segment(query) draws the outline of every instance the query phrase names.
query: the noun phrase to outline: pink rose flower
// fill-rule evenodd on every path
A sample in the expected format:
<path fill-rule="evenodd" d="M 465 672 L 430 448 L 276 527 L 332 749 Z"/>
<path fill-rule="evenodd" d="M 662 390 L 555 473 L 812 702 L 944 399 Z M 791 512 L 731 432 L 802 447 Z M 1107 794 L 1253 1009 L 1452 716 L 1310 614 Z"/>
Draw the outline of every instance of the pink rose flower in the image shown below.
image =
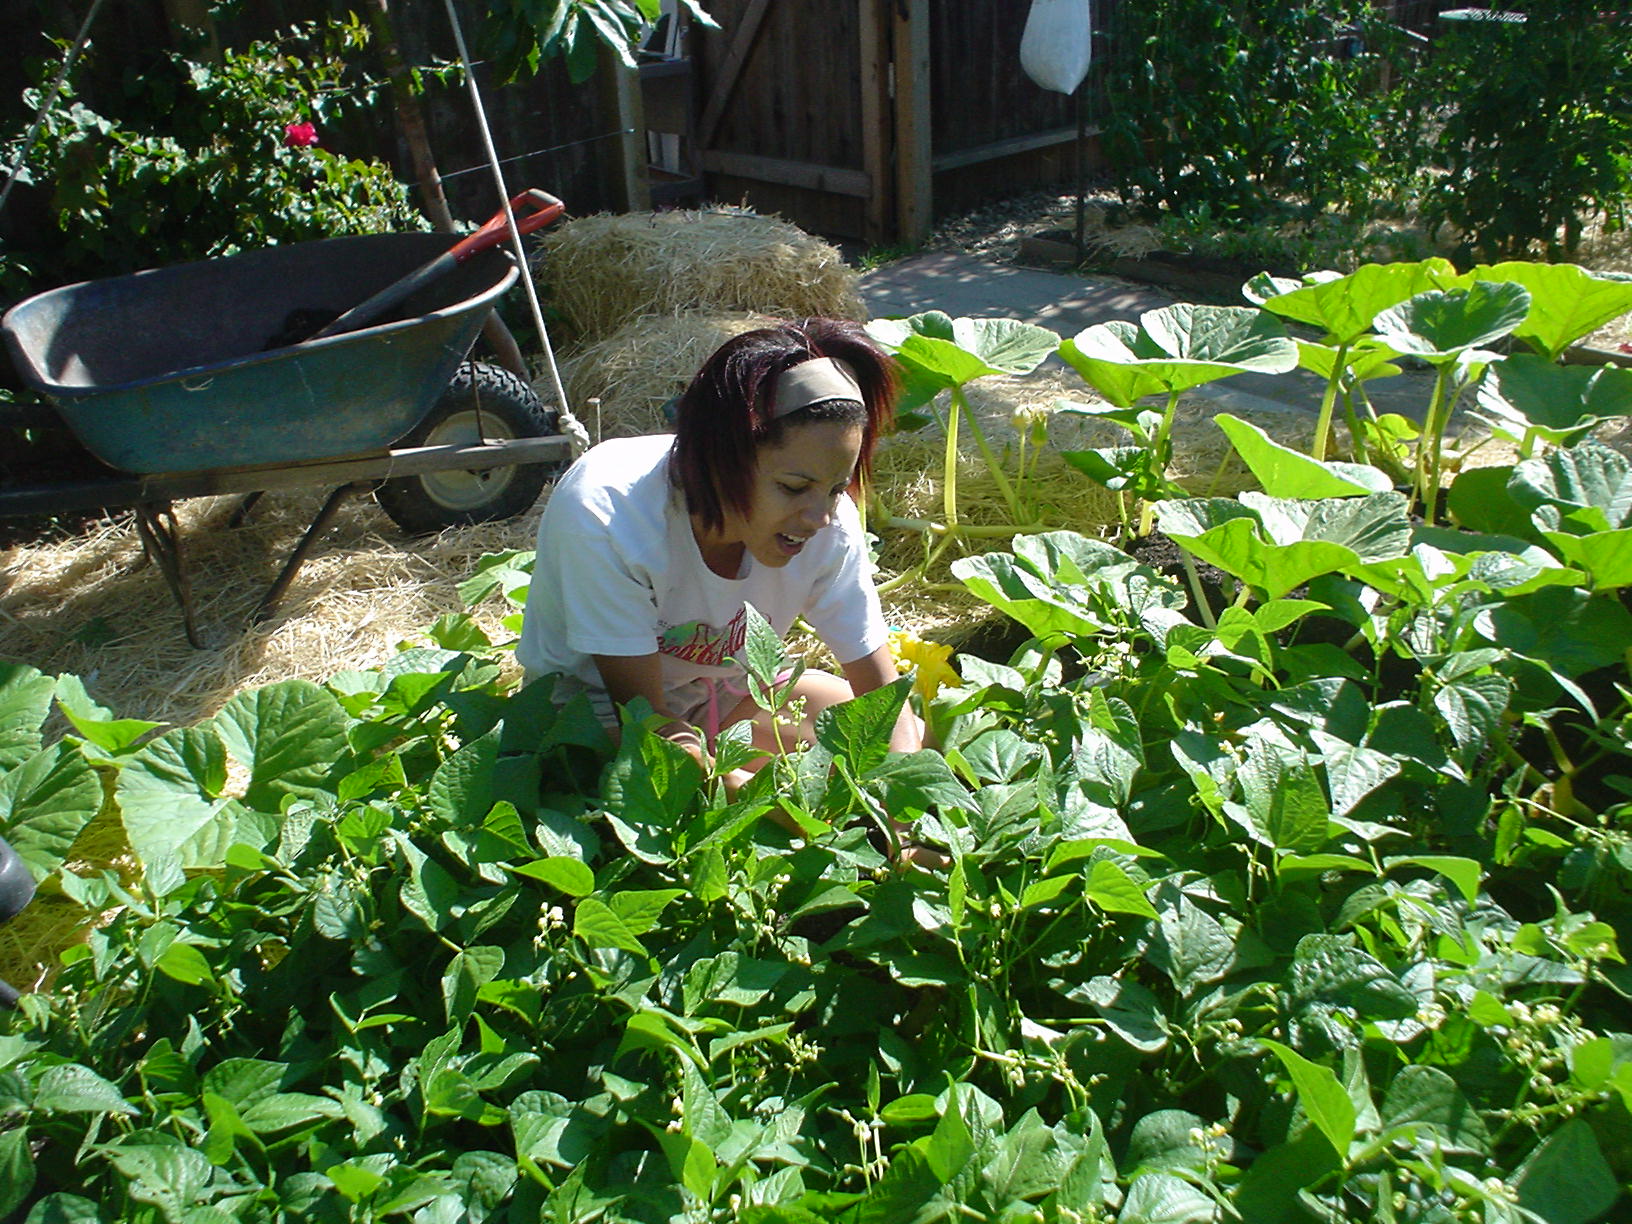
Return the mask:
<path fill-rule="evenodd" d="M 307 147 L 319 144 L 317 130 L 311 122 L 301 122 L 285 125 L 284 145 L 291 147 Z"/>

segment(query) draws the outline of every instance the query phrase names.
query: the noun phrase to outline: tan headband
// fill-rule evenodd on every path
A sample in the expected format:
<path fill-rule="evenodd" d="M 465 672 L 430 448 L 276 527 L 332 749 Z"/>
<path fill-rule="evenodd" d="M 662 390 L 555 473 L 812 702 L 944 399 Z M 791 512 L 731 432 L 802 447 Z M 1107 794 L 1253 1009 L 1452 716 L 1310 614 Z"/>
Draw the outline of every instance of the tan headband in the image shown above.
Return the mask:
<path fill-rule="evenodd" d="M 865 403 L 859 382 L 850 367 L 837 359 L 821 357 L 797 365 L 784 372 L 777 380 L 770 417 L 777 419 L 789 413 L 820 403 L 839 400 Z"/>

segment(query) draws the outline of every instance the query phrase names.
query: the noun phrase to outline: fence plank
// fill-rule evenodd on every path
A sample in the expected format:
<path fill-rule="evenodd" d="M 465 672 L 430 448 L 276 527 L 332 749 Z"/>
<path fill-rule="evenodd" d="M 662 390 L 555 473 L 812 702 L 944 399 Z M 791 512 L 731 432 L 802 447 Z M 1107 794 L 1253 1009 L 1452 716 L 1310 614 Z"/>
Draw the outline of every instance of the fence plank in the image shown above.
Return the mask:
<path fill-rule="evenodd" d="M 889 212 L 894 195 L 889 156 L 888 126 L 890 113 L 888 43 L 881 0 L 859 0 L 860 112 L 863 168 L 870 185 L 864 211 L 863 236 L 869 243 L 883 243 L 888 236 Z"/>
<path fill-rule="evenodd" d="M 895 51 L 894 60 L 897 185 L 897 230 L 900 240 L 915 244 L 927 239 L 933 224 L 933 113 L 931 107 L 931 40 L 929 0 L 901 0 L 894 25 Z"/>
<path fill-rule="evenodd" d="M 709 97 L 699 128 L 699 138 L 705 148 L 711 144 L 726 107 L 737 85 L 769 5 L 769 0 L 752 0 L 742 19 Z"/>
<path fill-rule="evenodd" d="M 704 167 L 711 172 L 760 181 L 866 199 L 871 192 L 871 180 L 864 172 L 808 162 L 736 153 L 719 150 L 709 150 L 704 153 Z"/>
<path fill-rule="evenodd" d="M 987 144 L 935 156 L 932 163 L 934 170 L 938 173 L 1077 141 L 1079 135 L 1078 128 L 1074 126 L 1032 134 L 1012 137 Z M 1090 127 L 1084 134 L 1090 136 L 1098 134 L 1098 128 Z"/>

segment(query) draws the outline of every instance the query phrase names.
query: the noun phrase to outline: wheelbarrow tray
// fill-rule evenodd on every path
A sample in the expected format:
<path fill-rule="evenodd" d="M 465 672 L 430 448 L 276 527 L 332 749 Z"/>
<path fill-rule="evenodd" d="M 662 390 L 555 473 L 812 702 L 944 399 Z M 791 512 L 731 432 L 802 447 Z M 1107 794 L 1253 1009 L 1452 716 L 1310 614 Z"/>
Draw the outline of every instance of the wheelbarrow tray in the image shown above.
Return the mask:
<path fill-rule="evenodd" d="M 23 380 L 51 399 L 64 423 L 89 453 L 120 472 L 152 474 L 324 460 L 382 450 L 411 431 L 434 405 L 468 352 L 493 302 L 518 276 L 514 261 L 502 247 L 485 251 L 413 294 L 387 319 L 367 328 L 292 347 L 266 348 L 296 311 L 337 315 L 443 253 L 457 238 L 434 233 L 394 233 L 298 243 L 53 289 L 17 304 L 0 321 L 0 328 Z"/>

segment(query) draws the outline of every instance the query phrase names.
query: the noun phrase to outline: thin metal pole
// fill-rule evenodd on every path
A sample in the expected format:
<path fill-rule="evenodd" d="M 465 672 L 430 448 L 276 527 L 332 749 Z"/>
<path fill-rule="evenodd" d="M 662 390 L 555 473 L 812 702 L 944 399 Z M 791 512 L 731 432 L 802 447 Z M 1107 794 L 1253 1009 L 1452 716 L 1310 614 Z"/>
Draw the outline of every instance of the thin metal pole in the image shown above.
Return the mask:
<path fill-rule="evenodd" d="M 512 247 L 518 263 L 535 325 L 538 331 L 552 386 L 561 415 L 561 428 L 564 433 L 574 433 L 568 426 L 577 422 L 570 412 L 565 391 L 545 324 L 530 266 L 509 202 L 510 197 L 458 16 L 452 0 L 445 0 L 445 7 L 463 68 L 467 85 L 500 202 L 506 216 Z"/>
<path fill-rule="evenodd" d="M 91 26 L 104 0 L 94 0 L 75 40 L 19 148 L 16 162 L 7 178 L 4 188 L 0 190 L 0 210 L 2 210 L 23 168 L 25 160 L 37 134 L 52 106 L 64 82 L 88 40 Z"/>
<path fill-rule="evenodd" d="M 1078 85 L 1074 95 L 1077 125 L 1077 135 L 1075 148 L 1077 179 L 1075 210 L 1075 263 L 1080 266 L 1084 259 L 1085 223 L 1084 199 L 1086 187 L 1086 110 L 1084 99 L 1086 80 Z"/>

